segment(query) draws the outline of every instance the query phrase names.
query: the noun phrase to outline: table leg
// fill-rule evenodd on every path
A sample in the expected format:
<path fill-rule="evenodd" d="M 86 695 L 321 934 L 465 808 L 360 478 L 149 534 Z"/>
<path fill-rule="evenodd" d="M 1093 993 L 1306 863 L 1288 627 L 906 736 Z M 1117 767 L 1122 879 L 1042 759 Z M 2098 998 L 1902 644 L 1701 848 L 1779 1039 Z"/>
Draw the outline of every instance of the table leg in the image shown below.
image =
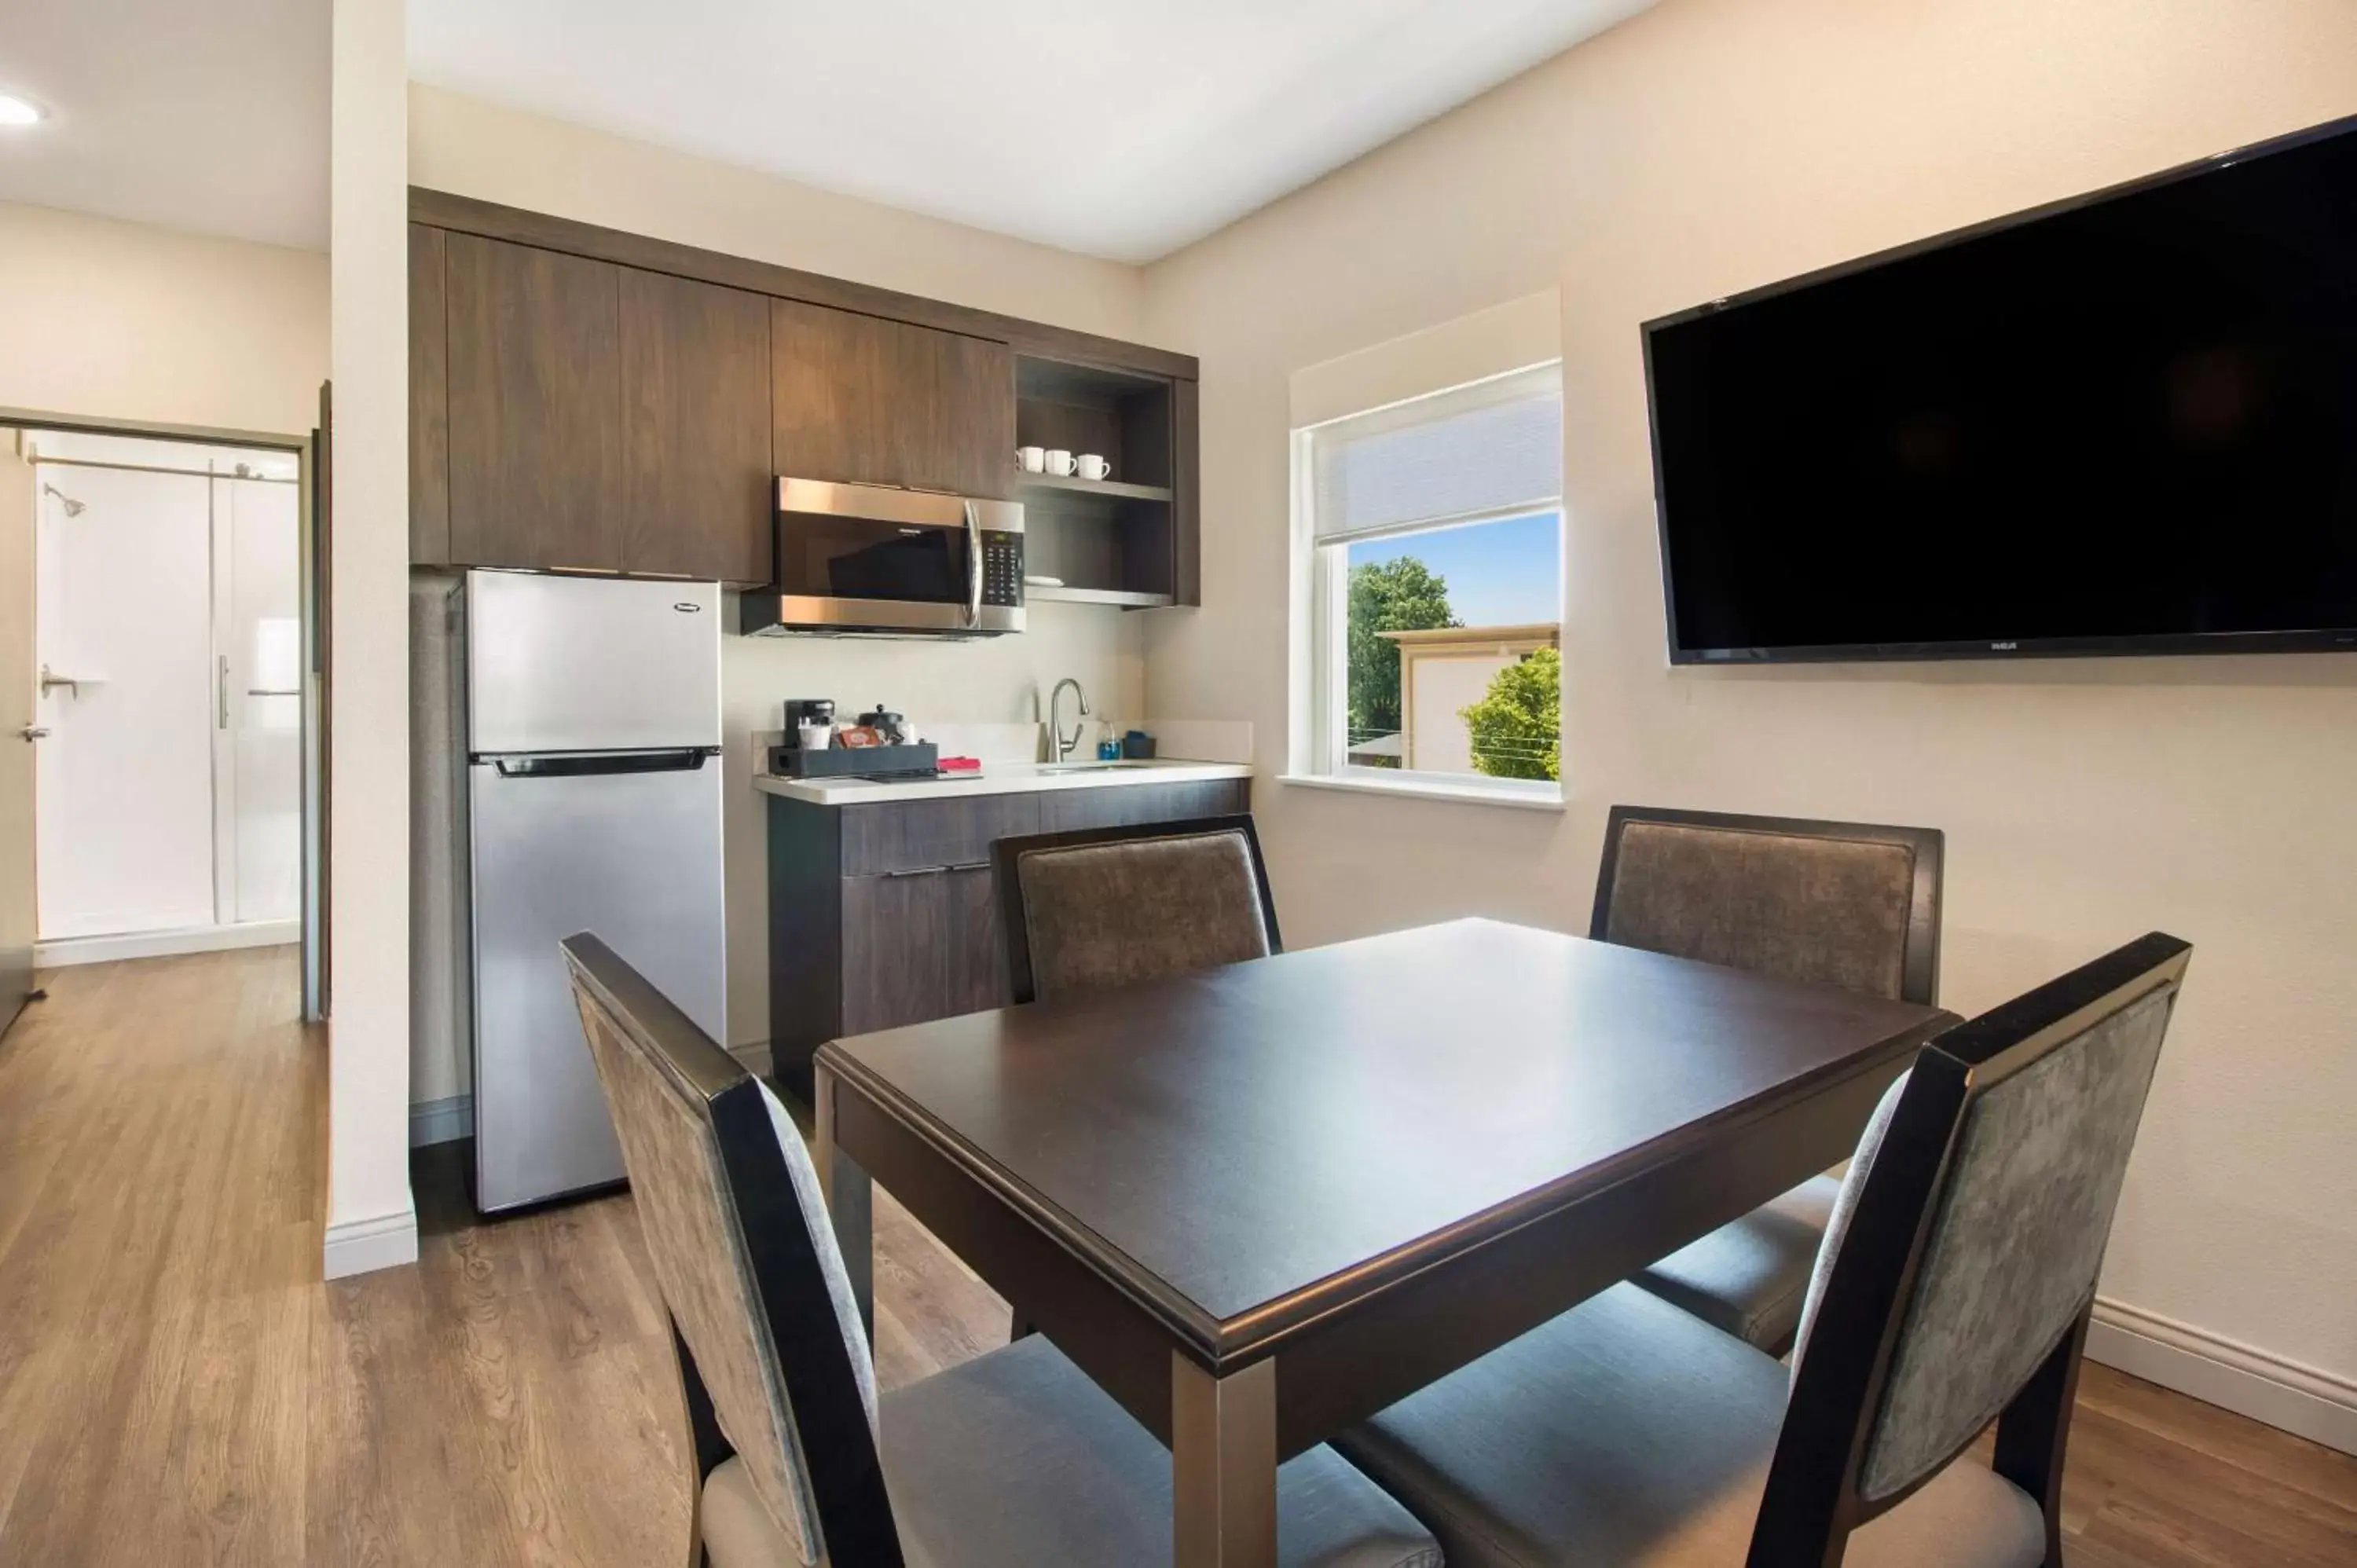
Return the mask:
<path fill-rule="evenodd" d="M 868 1174 L 837 1146 L 834 1133 L 835 1081 L 823 1065 L 815 1068 L 816 1133 L 813 1142 L 814 1162 L 853 1294 L 873 1355 L 874 1337 L 872 1188 Z"/>
<path fill-rule="evenodd" d="M 1276 1558 L 1276 1478 L 1275 1362 L 1265 1359 L 1225 1378 L 1216 1378 L 1180 1355 L 1173 1354 L 1171 1447 L 1174 1473 L 1174 1568 L 1275 1568 Z"/>

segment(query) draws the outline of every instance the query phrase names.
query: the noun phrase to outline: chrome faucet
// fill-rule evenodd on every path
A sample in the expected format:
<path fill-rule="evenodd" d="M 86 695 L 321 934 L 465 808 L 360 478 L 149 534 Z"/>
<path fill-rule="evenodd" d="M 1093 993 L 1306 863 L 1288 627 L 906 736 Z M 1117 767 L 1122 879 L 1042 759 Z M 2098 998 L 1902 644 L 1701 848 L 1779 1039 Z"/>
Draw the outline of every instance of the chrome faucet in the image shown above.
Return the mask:
<path fill-rule="evenodd" d="M 1063 733 L 1060 721 L 1061 703 L 1065 688 L 1070 687 L 1078 700 L 1078 714 L 1082 718 L 1089 716 L 1090 711 L 1083 690 L 1077 679 L 1067 677 L 1058 682 L 1053 690 L 1049 706 L 1051 762 L 1060 763 L 1066 760 L 1080 740 L 1082 727 L 1077 723 L 1069 739 Z"/>

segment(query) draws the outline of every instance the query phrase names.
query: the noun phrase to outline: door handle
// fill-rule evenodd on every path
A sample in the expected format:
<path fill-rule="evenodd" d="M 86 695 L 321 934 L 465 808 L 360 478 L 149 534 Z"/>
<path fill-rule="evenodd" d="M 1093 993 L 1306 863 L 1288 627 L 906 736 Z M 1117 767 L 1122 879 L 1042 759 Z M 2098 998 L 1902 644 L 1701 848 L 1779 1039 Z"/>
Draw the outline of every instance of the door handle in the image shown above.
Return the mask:
<path fill-rule="evenodd" d="M 300 696 L 304 693 L 299 688 L 290 689 L 265 689 L 253 688 L 246 691 L 246 695 L 260 697 L 292 697 Z"/>
<path fill-rule="evenodd" d="M 221 655 L 217 664 L 217 728 L 226 730 L 229 726 L 230 715 L 229 712 L 230 697 L 229 690 L 230 660 L 228 655 Z"/>
<path fill-rule="evenodd" d="M 968 545 L 968 597 L 966 621 L 969 628 L 978 627 L 983 596 L 985 571 L 983 558 L 983 541 L 979 522 L 978 509 L 974 501 L 967 499 L 962 504 Z"/>
<path fill-rule="evenodd" d="M 26 725 L 19 732 L 23 739 L 29 743 L 48 736 L 51 732 L 48 727 L 37 725 Z"/>

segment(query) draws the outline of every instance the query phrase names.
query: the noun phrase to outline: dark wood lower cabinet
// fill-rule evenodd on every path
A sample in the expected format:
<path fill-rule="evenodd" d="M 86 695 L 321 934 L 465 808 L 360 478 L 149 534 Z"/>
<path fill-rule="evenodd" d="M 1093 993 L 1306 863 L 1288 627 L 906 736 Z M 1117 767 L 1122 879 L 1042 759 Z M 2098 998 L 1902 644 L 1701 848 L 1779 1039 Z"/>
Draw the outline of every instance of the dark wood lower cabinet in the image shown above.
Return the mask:
<path fill-rule="evenodd" d="M 1181 821 L 1244 812 L 1249 807 L 1249 780 L 1236 779 L 1164 784 L 1145 784 L 1041 794 L 1040 832 L 1059 832 Z"/>
<path fill-rule="evenodd" d="M 778 1083 L 807 1101 L 812 1093 L 810 1058 L 828 1039 L 1006 1005 L 1013 1000 L 989 851 L 997 839 L 1092 826 L 1185 821 L 1246 811 L 1248 780 L 1178 784 L 1147 784 L 832 808 L 773 796 L 768 800 L 771 1049 Z"/>
<path fill-rule="evenodd" d="M 840 885 L 842 931 L 841 1026 L 847 1035 L 894 1027 L 945 1016 L 949 987 L 948 944 L 951 913 L 947 871 L 938 870 L 846 878 Z"/>

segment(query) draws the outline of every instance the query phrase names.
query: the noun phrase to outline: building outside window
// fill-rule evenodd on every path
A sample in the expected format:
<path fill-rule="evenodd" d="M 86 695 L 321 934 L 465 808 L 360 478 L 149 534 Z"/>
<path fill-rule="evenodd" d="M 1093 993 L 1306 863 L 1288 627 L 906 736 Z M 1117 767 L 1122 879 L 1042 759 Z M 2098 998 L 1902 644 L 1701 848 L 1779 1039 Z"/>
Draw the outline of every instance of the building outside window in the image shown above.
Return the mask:
<path fill-rule="evenodd" d="M 1296 434 L 1297 495 L 1312 558 L 1312 772 L 1340 780 L 1413 787 L 1419 783 L 1560 799 L 1561 370 L 1546 364 L 1313 425 Z"/>

